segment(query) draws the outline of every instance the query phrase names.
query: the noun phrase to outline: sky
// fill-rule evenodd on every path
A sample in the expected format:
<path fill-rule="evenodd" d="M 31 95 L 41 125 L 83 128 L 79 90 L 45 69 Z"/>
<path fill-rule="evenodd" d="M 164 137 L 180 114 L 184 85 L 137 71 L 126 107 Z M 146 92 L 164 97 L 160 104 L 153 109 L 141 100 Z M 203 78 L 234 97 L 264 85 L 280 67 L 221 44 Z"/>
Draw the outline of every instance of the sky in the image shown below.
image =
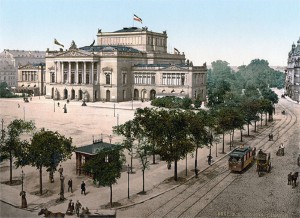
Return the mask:
<path fill-rule="evenodd" d="M 287 56 L 293 42 L 297 45 L 300 35 L 300 0 L 0 0 L 0 53 L 5 49 L 16 50 L 37 50 L 44 51 L 48 48 L 52 50 L 59 50 L 53 42 L 55 38 L 68 48 L 73 39 L 78 47 L 90 45 L 96 37 L 98 28 L 104 32 L 111 32 L 130 26 L 142 27 L 147 26 L 150 31 L 158 32 L 167 31 L 168 37 L 168 51 L 173 53 L 173 48 L 177 48 L 180 52 L 184 52 L 187 58 L 195 65 L 201 65 L 206 62 L 209 66 L 213 61 L 220 60 L 226 61 L 232 66 L 248 65 L 253 59 L 266 59 L 271 66 L 286 66 Z M 143 24 L 133 21 L 133 13 L 142 18 Z"/>

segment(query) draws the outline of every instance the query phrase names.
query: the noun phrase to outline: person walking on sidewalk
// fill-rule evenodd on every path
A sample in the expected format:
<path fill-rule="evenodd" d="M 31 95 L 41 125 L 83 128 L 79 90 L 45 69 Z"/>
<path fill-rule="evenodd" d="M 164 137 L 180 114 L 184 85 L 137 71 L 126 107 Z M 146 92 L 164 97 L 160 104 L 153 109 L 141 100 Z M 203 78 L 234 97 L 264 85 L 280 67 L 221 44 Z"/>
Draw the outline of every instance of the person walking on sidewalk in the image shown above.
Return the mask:
<path fill-rule="evenodd" d="M 79 201 L 78 199 L 75 205 L 75 211 L 78 217 L 79 217 L 79 212 L 82 205 L 81 204 Z"/>
<path fill-rule="evenodd" d="M 73 193 L 72 188 L 72 179 L 69 179 L 68 184 L 68 193 L 71 189 L 71 193 Z"/>
<path fill-rule="evenodd" d="M 86 195 L 85 190 L 86 192 L 86 189 L 84 181 L 82 181 L 81 188 L 81 194 L 82 194 Z"/>

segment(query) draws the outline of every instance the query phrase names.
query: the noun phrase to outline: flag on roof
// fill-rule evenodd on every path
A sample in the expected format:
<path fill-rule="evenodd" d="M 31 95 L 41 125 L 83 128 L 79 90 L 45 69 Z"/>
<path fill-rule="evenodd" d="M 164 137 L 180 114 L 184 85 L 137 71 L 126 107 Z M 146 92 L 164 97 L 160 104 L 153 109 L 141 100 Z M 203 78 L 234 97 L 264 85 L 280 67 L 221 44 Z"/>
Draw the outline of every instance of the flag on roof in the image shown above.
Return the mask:
<path fill-rule="evenodd" d="M 54 40 L 54 44 L 64 47 L 65 46 L 60 43 L 55 39 Z"/>
<path fill-rule="evenodd" d="M 133 20 L 134 18 L 134 20 L 139 22 L 142 23 L 142 19 L 136 15 L 134 14 Z"/>

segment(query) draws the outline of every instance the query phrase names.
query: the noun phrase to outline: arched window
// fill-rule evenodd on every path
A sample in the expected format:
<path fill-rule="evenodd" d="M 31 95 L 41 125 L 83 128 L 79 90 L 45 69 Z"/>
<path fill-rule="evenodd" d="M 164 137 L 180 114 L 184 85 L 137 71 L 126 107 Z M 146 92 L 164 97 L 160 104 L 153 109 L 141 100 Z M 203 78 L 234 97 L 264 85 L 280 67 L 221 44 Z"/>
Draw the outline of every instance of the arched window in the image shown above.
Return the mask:
<path fill-rule="evenodd" d="M 106 83 L 107 85 L 111 84 L 111 79 L 110 74 L 107 74 L 105 75 L 106 79 Z"/>
<path fill-rule="evenodd" d="M 51 72 L 51 83 L 54 83 L 55 81 L 55 73 L 53 72 Z"/>

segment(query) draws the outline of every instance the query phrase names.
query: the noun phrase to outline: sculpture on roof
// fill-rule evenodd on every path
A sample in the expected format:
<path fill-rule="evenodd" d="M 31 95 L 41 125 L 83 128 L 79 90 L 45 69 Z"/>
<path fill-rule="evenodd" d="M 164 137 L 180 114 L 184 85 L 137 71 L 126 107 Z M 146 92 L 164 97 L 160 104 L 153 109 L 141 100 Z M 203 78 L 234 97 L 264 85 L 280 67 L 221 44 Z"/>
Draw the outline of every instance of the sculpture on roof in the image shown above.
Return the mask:
<path fill-rule="evenodd" d="M 98 33 L 101 33 L 102 30 L 98 28 Z"/>
<path fill-rule="evenodd" d="M 74 40 L 72 40 L 71 45 L 69 49 L 77 49 L 77 45 L 75 44 Z"/>

